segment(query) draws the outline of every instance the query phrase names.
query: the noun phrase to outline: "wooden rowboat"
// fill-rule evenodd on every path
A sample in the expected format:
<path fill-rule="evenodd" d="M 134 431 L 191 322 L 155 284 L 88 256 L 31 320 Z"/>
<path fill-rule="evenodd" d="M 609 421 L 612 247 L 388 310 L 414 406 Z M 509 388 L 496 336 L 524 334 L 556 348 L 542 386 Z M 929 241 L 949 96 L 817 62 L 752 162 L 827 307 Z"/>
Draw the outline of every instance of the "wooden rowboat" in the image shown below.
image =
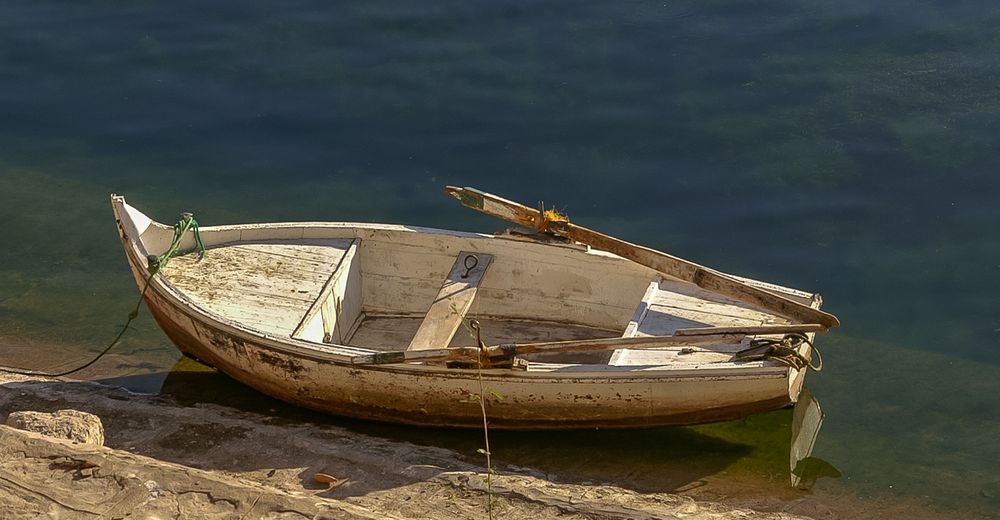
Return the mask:
<path fill-rule="evenodd" d="M 483 427 L 480 407 L 467 401 L 483 387 L 502 398 L 487 398 L 490 427 L 514 429 L 617 428 L 691 424 L 732 419 L 785 406 L 797 400 L 807 369 L 778 359 L 733 357 L 758 338 L 779 338 L 795 330 L 812 340 L 815 332 L 837 323 L 819 309 L 819 295 L 722 274 L 696 265 L 696 270 L 670 271 L 672 264 L 654 265 L 607 241 L 610 252 L 551 235 L 576 236 L 568 223 L 552 220 L 548 234 L 482 234 L 383 224 L 351 223 L 282 223 L 203 227 L 199 231 L 207 253 L 201 261 L 195 253 L 179 255 L 152 275 L 147 259 L 170 249 L 175 229 L 156 222 L 113 194 L 112 203 L 128 262 L 151 312 L 168 337 L 185 353 L 264 393 L 296 405 L 343 416 L 428 426 Z M 462 202 L 486 211 L 515 204 L 471 189 L 450 189 Z M 812 358 L 809 341 L 792 345 L 803 361 Z M 182 233 L 181 249 L 196 245 L 192 233 Z M 641 247 L 644 254 L 684 261 Z M 545 211 L 521 216 L 545 219 Z"/>

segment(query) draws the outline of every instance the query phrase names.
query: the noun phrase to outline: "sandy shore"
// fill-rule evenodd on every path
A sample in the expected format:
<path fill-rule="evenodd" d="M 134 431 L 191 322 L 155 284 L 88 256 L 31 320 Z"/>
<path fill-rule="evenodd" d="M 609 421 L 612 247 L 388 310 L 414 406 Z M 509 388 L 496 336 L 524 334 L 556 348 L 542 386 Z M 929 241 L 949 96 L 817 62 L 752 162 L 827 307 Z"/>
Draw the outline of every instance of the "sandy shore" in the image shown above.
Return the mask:
<path fill-rule="evenodd" d="M 151 518 L 486 518 L 484 470 L 450 450 L 399 442 L 352 432 L 334 426 L 292 422 L 215 405 L 181 406 L 169 398 L 137 395 L 89 383 L 0 375 L 0 419 L 13 411 L 75 409 L 98 415 L 105 426 L 106 448 L 71 443 L 5 427 L 0 429 L 0 518 L 35 518 L 40 514 L 63 518 L 120 517 Z M 501 468 L 493 483 L 497 518 L 592 518 L 789 519 L 802 517 L 784 513 L 755 512 L 663 493 L 642 494 L 612 485 L 561 484 L 530 468 Z M 335 477 L 335 486 L 314 481 L 316 472 Z"/>

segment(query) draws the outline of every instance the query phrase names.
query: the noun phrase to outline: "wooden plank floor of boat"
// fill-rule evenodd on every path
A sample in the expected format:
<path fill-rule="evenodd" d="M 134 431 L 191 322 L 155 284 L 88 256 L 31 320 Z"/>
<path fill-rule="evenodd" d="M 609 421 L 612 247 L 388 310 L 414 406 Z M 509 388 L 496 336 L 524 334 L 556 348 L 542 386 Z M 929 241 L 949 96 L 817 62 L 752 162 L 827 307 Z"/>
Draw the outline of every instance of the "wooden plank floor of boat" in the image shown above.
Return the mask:
<path fill-rule="evenodd" d="M 195 303 L 209 311 L 263 332 L 286 336 L 292 333 L 319 294 L 322 288 L 336 268 L 351 243 L 350 239 L 300 239 L 223 245 L 209 249 L 202 261 L 198 262 L 196 254 L 189 254 L 172 259 L 163 272 L 170 283 L 182 291 Z"/>

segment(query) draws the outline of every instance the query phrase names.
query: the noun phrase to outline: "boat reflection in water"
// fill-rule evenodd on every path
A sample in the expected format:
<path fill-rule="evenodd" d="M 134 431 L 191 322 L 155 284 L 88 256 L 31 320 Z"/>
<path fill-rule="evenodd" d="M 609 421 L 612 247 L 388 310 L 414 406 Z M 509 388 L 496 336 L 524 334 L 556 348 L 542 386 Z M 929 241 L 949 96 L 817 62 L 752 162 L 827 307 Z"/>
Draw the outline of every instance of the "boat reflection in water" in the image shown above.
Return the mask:
<path fill-rule="evenodd" d="M 793 408 L 792 429 L 792 438 L 790 450 L 790 473 L 792 486 L 798 489 L 805 490 L 811 489 L 818 479 L 826 477 L 839 478 L 842 473 L 827 461 L 812 456 L 819 433 L 825 417 L 817 399 L 808 388 L 804 388 L 800 395 L 799 400 Z"/>

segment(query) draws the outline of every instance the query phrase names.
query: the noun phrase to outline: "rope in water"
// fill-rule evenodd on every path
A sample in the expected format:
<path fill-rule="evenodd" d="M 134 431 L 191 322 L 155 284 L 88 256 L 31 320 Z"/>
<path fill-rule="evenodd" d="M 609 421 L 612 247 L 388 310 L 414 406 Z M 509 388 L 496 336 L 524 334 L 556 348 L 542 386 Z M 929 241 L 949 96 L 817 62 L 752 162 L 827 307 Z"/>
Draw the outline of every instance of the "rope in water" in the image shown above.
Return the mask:
<path fill-rule="evenodd" d="M 112 349 L 121 339 L 129 328 L 133 320 L 137 317 L 146 293 L 154 276 L 166 266 L 170 259 L 181 254 L 180 245 L 184 235 L 189 230 L 193 232 L 196 248 L 199 252 L 198 262 L 205 256 L 205 249 L 200 236 L 199 226 L 191 213 L 183 213 L 180 220 L 174 225 L 174 235 L 170 246 L 167 251 L 158 256 L 152 255 L 148 258 L 149 266 L 149 274 L 145 280 L 138 300 L 134 308 L 129 314 L 126 322 L 116 337 L 103 350 L 87 363 L 72 369 L 61 372 L 48 372 L 0 366 L 0 371 L 19 375 L 53 377 L 62 377 L 86 369 L 98 361 Z"/>

